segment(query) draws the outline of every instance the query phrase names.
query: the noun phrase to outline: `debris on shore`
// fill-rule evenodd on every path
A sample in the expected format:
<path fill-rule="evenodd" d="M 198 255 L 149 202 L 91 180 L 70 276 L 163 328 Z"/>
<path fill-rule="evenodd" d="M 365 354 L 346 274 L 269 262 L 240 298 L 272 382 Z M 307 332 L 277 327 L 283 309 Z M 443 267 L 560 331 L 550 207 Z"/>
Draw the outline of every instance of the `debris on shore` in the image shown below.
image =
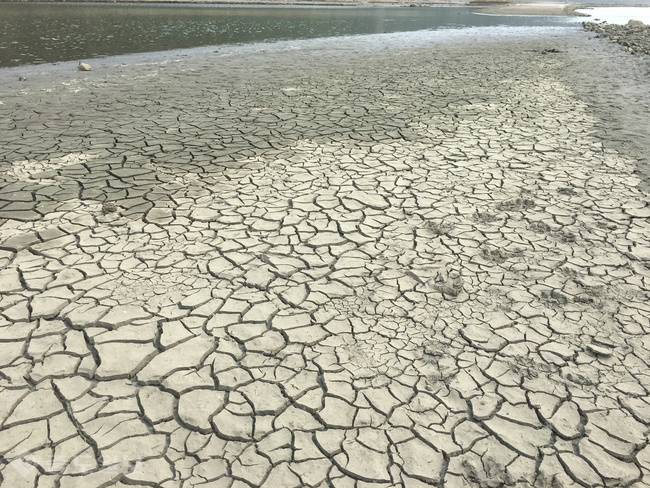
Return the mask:
<path fill-rule="evenodd" d="M 605 37 L 624 46 L 631 54 L 639 53 L 650 54 L 650 25 L 647 25 L 640 21 L 636 20 L 630 20 L 626 25 L 610 24 L 590 22 L 584 22 L 583 27 L 587 30 L 597 33 L 599 37 Z"/>

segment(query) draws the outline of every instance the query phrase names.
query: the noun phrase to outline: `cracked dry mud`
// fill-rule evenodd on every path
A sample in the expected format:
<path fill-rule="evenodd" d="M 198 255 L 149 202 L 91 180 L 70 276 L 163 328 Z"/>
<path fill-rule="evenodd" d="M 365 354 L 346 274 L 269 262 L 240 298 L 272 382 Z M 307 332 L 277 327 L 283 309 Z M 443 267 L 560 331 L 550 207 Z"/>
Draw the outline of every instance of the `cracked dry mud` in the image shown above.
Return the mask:
<path fill-rule="evenodd" d="M 546 48 L 586 50 L 585 33 L 561 39 L 526 40 L 378 52 L 341 52 L 317 48 L 186 59 L 176 63 L 119 67 L 75 79 L 7 85 L 2 89 L 0 219 L 0 473 L 3 487 L 283 487 L 646 486 L 649 472 L 650 358 L 650 207 L 634 173 L 635 158 L 603 145 L 597 133 L 599 121 L 558 73 L 571 68 L 571 53 L 543 55 Z"/>

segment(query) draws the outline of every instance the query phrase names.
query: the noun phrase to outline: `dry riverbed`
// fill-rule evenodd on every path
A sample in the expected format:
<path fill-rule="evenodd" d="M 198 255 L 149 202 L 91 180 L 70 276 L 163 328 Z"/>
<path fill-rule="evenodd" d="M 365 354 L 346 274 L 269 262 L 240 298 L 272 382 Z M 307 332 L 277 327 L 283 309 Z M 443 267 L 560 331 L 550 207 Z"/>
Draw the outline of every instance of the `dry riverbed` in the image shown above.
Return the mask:
<path fill-rule="evenodd" d="M 73 64 L 0 70 L 0 474 L 6 487 L 378 486 L 519 487 L 646 486 L 650 475 L 650 334 L 650 205 L 642 186 L 644 147 L 626 142 L 647 130 L 621 111 L 630 93 L 639 111 L 647 105 L 647 78 L 638 58 L 576 29 L 512 30 L 505 37 L 456 34 L 460 42 L 450 43 L 431 32 L 411 48 L 396 35 L 302 42 L 167 55 L 156 63 L 142 55 L 123 65 L 94 60 L 92 72 L 78 73 Z"/>

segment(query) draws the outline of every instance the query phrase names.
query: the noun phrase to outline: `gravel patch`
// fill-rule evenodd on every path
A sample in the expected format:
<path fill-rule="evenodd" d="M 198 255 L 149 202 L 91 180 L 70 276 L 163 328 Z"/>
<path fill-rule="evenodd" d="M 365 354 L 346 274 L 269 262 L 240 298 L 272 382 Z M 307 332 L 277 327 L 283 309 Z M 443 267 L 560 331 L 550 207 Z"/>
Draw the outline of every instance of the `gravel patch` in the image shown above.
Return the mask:
<path fill-rule="evenodd" d="M 583 27 L 587 30 L 597 33 L 599 37 L 604 37 L 623 46 L 632 54 L 650 54 L 650 26 L 642 23 L 632 21 L 626 25 L 608 24 L 589 22 L 583 23 Z"/>

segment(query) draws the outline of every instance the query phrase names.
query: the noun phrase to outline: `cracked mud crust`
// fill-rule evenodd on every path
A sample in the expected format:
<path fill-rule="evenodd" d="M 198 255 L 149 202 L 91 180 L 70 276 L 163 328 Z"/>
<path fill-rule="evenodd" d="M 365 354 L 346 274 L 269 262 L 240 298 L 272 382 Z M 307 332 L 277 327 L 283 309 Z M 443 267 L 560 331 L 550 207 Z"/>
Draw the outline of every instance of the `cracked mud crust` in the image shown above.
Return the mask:
<path fill-rule="evenodd" d="M 0 478 L 2 487 L 402 487 L 550 487 L 647 486 L 650 478 L 650 221 L 650 204 L 634 171 L 639 154 L 623 144 L 610 145 L 599 109 L 590 109 L 587 85 L 573 86 L 567 73 L 586 62 L 607 63 L 619 53 L 569 29 L 548 37 L 377 50 L 307 42 L 299 49 L 190 57 L 174 63 L 119 66 L 47 80 L 32 75 L 27 83 L 4 79 L 0 93 Z"/>

